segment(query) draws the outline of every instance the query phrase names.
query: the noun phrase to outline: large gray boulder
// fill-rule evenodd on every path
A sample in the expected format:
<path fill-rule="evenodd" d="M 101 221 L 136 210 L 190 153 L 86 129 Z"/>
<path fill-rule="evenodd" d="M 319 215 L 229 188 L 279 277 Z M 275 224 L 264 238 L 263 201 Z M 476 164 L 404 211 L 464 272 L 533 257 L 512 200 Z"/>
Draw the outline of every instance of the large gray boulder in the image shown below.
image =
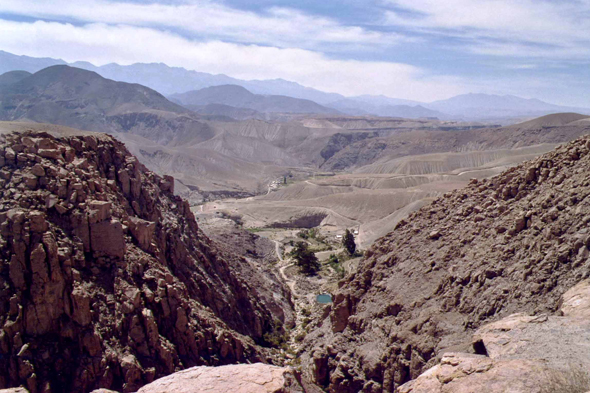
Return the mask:
<path fill-rule="evenodd" d="M 203 393 L 207 392 L 226 393 L 285 393 L 306 392 L 298 380 L 293 369 L 286 367 L 280 367 L 259 363 L 251 364 L 231 365 L 215 367 L 195 367 L 184 370 L 159 379 L 141 388 L 137 393 L 158 393 L 162 392 L 175 393 Z"/>

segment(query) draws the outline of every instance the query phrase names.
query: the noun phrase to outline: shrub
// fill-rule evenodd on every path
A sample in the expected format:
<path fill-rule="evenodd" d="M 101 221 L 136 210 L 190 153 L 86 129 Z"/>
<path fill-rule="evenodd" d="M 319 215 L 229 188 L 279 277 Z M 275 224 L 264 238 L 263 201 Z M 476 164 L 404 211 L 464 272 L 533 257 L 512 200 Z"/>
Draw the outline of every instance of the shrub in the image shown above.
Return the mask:
<path fill-rule="evenodd" d="M 290 337 L 289 332 L 285 330 L 283 325 L 281 321 L 275 320 L 272 326 L 272 330 L 264 334 L 262 338 L 262 345 L 269 347 L 280 348 L 284 350 L 288 349 L 288 342 Z"/>
<path fill-rule="evenodd" d="M 302 321 L 302 328 L 307 328 L 307 326 L 308 326 L 310 322 L 311 324 L 311 319 L 309 317 L 305 317 Z"/>
<path fill-rule="evenodd" d="M 299 334 L 294 337 L 296 338 L 294 338 L 296 342 L 300 342 L 303 341 L 306 336 L 306 333 L 304 332 L 303 332 L 299 333 Z"/>
<path fill-rule="evenodd" d="M 235 222 L 237 225 L 242 226 L 243 224 L 242 216 L 238 214 L 234 214 L 225 212 L 222 211 L 220 214 L 222 218 L 229 219 Z"/>

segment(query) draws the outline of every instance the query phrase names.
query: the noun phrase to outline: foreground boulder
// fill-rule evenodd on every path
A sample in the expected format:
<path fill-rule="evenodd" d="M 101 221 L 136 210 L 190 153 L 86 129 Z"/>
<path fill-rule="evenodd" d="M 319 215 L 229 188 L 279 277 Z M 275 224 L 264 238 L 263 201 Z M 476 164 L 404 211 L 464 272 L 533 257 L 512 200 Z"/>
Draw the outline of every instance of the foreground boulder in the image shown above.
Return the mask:
<path fill-rule="evenodd" d="M 84 392 L 103 387 L 125 392 L 135 391 L 155 379 L 192 366 L 273 361 L 275 354 L 264 338 L 281 331 L 288 303 L 281 291 L 267 295 L 258 283 L 272 278 L 259 276 L 246 260 L 224 251 L 201 232 L 187 203 L 172 193 L 171 180 L 150 172 L 117 141 L 110 136 L 89 133 L 55 136 L 42 132 L 0 135 L 0 388 L 23 385 L 31 392 Z"/>
<path fill-rule="evenodd" d="M 440 363 L 398 389 L 400 393 L 463 392 L 484 391 L 490 393 L 501 393 L 509 391 L 514 393 L 585 392 L 590 389 L 590 312 L 585 306 L 590 300 L 588 289 L 590 281 L 582 281 L 563 296 L 562 316 L 531 316 L 520 314 L 515 314 L 496 322 L 485 325 L 476 332 L 473 338 L 473 349 L 482 354 L 454 353 L 445 353 Z"/>
<path fill-rule="evenodd" d="M 293 369 L 280 367 L 258 363 L 246 365 L 232 365 L 216 367 L 196 367 L 184 370 L 157 380 L 141 388 L 137 393 L 158 393 L 162 392 L 179 393 L 204 393 L 208 392 L 225 393 L 293 393 L 306 391 L 296 376 Z"/>
<path fill-rule="evenodd" d="M 498 176 L 481 181 L 473 180 L 467 188 L 445 194 L 399 223 L 393 231 L 376 242 L 368 251 L 357 272 L 340 282 L 340 288 L 335 294 L 330 315 L 313 329 L 303 342 L 302 359 L 306 372 L 319 385 L 332 392 L 391 392 L 437 364 L 444 353 L 471 350 L 471 338 L 475 331 L 487 323 L 518 313 L 537 315 L 546 314 L 557 330 L 561 325 L 551 317 L 558 312 L 562 295 L 575 284 L 588 277 L 590 270 L 590 177 L 590 138 L 582 137 L 534 160 L 510 169 Z M 581 321 L 578 329 L 586 329 Z M 538 326 L 527 321 L 526 326 Z"/>

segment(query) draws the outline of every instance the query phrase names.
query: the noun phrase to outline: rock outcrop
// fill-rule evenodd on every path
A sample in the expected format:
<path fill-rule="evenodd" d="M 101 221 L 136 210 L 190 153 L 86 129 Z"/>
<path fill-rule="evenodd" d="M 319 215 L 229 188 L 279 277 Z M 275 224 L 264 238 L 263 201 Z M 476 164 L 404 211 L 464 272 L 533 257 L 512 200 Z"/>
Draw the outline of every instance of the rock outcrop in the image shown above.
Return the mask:
<path fill-rule="evenodd" d="M 558 311 L 561 297 L 569 288 L 588 276 L 590 267 L 590 178 L 590 138 L 583 137 L 534 160 L 513 168 L 496 177 L 481 181 L 473 180 L 468 188 L 446 194 L 398 224 L 393 232 L 377 241 L 368 251 L 357 273 L 340 282 L 329 317 L 319 323 L 319 327 L 307 336 L 304 347 L 303 362 L 315 382 L 332 392 L 391 392 L 436 364 L 443 353 L 470 351 L 472 334 L 483 325 L 515 313 L 553 315 Z M 466 359 L 477 364 L 481 360 Z M 571 303 L 584 308 L 575 300 Z"/>
<path fill-rule="evenodd" d="M 562 316 L 529 316 L 521 314 L 515 314 L 496 322 L 485 325 L 476 332 L 473 338 L 473 349 L 481 354 L 455 353 L 446 353 L 439 364 L 428 370 L 416 379 L 405 384 L 398 389 L 400 393 L 466 392 L 483 391 L 491 393 L 501 393 L 509 391 L 516 393 L 585 392 L 590 389 L 590 328 L 588 304 L 590 297 L 588 290 L 590 282 L 585 280 L 564 294 L 561 309 Z"/>
<path fill-rule="evenodd" d="M 157 380 L 141 388 L 137 393 L 158 393 L 162 392 L 177 393 L 204 393 L 208 392 L 227 393 L 300 393 L 306 392 L 293 369 L 258 363 L 248 365 L 231 365 L 215 367 L 196 367 L 184 370 Z"/>
<path fill-rule="evenodd" d="M 104 387 L 125 392 L 134 391 L 157 378 L 192 366 L 229 364 L 239 362 L 270 362 L 274 356 L 266 337 L 282 330 L 282 319 L 293 311 L 281 309 L 290 302 L 282 298 L 286 291 L 278 291 L 276 300 L 269 296 L 261 297 L 253 283 L 271 278 L 252 279 L 257 274 L 246 260 L 224 251 L 200 231 L 187 203 L 173 194 L 173 179 L 160 177 L 149 171 L 116 140 L 107 135 L 90 133 L 54 136 L 41 131 L 0 135 L 0 388 L 23 385 L 31 392 L 82 392 Z"/>

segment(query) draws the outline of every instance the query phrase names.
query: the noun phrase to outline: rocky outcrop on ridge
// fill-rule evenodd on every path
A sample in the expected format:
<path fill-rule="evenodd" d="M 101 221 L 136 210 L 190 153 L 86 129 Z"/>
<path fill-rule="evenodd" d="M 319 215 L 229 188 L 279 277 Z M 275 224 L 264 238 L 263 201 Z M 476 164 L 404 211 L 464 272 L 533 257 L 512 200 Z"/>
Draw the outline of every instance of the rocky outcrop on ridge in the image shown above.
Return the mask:
<path fill-rule="evenodd" d="M 499 321 L 488 324 L 477 330 L 472 339 L 474 349 L 484 354 L 452 353 L 445 353 L 440 363 L 413 380 L 400 387 L 400 393 L 441 393 L 450 392 L 457 393 L 479 391 L 494 393 L 503 393 L 508 391 L 516 393 L 583 392 L 590 390 L 590 375 L 587 370 L 590 369 L 590 326 L 588 305 L 590 301 L 590 282 L 585 280 L 564 294 L 560 310 L 561 316 L 514 314 Z"/>
<path fill-rule="evenodd" d="M 553 314 L 558 310 L 561 294 L 589 275 L 590 263 L 590 177 L 590 138 L 582 137 L 534 160 L 513 168 L 496 177 L 481 181 L 473 180 L 469 187 L 446 194 L 399 223 L 393 232 L 377 241 L 368 251 L 357 273 L 340 282 L 329 317 L 322 321 L 321 326 L 306 337 L 303 361 L 313 379 L 331 392 L 392 392 L 436 363 L 443 352 L 470 351 L 472 333 L 486 323 L 519 312 L 526 315 Z"/>
<path fill-rule="evenodd" d="M 86 133 L 53 136 L 47 133 L 36 131 L 0 135 L 0 388 L 23 385 L 31 392 L 82 392 L 104 387 L 125 392 L 134 391 L 155 379 L 191 366 L 228 364 L 239 362 L 269 362 L 273 355 L 265 337 L 283 329 L 281 319 L 288 312 L 272 314 L 288 302 L 281 292 L 268 295 L 257 284 L 261 279 L 247 261 L 224 251 L 201 232 L 187 203 L 173 194 L 173 178 L 160 177 L 149 171 L 116 140 L 107 135 Z"/>

